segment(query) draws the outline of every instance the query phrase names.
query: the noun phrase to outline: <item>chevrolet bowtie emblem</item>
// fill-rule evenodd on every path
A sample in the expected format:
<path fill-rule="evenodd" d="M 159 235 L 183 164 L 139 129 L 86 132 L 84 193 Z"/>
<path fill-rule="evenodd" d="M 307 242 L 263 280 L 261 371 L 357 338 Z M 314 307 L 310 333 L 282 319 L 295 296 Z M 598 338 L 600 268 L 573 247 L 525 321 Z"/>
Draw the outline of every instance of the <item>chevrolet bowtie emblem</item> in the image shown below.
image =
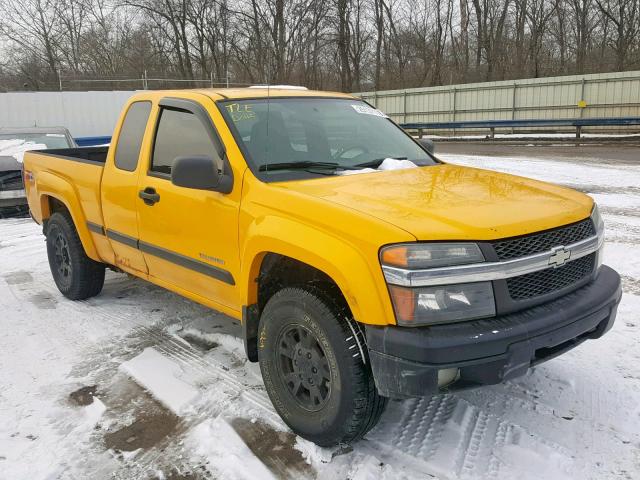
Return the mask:
<path fill-rule="evenodd" d="M 559 267 L 563 265 L 570 259 L 571 255 L 571 251 L 567 249 L 564 246 L 554 247 L 547 263 L 555 268 Z"/>

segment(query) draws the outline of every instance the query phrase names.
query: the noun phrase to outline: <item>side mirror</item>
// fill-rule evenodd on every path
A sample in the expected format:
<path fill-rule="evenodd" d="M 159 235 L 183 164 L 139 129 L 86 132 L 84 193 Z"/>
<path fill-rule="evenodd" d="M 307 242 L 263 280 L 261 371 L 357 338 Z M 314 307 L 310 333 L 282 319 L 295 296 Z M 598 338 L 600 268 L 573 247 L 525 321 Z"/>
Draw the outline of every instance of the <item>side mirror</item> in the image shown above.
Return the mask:
<path fill-rule="evenodd" d="M 174 185 L 193 189 L 217 191 L 223 193 L 230 193 L 233 187 L 232 176 L 223 174 L 219 171 L 212 157 L 202 156 L 187 156 L 177 157 L 173 163 L 171 173 L 171 180 Z"/>
<path fill-rule="evenodd" d="M 431 139 L 425 138 L 420 138 L 416 140 L 421 146 L 431 154 L 433 154 L 435 150 L 435 146 L 433 141 Z"/>

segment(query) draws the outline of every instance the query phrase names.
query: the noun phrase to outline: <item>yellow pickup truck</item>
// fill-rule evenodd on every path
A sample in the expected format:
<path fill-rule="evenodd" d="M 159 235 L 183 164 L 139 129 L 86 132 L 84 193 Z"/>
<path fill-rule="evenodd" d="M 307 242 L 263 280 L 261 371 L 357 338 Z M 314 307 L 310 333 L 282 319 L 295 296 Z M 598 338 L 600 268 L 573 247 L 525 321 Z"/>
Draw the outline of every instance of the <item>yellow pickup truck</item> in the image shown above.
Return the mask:
<path fill-rule="evenodd" d="M 505 381 L 525 373 L 529 367 L 560 354 L 588 339 L 599 338 L 612 326 L 621 294 L 619 274 L 601 263 L 605 227 L 592 199 L 581 193 L 530 179 L 443 163 L 434 156 L 427 143 L 414 140 L 384 114 L 352 95 L 287 88 L 247 88 L 139 92 L 129 100 L 116 126 L 111 146 L 27 152 L 24 159 L 24 179 L 32 217 L 43 226 L 50 266 L 57 288 L 70 299 L 85 299 L 101 292 L 106 267 L 132 274 L 222 312 L 242 323 L 247 359 L 259 362 L 267 391 L 277 411 L 294 432 L 323 446 L 358 440 L 376 424 L 389 398 L 417 397 Z"/>

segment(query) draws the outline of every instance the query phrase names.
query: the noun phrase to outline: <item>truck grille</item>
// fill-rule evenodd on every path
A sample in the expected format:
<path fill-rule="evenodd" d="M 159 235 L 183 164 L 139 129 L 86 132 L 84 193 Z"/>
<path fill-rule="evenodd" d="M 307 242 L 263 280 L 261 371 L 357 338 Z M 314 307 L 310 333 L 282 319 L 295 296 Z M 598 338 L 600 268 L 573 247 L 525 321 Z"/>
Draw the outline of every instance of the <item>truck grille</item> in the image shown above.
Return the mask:
<path fill-rule="evenodd" d="M 0 190 L 19 190 L 24 188 L 22 178 L 21 171 L 17 170 L 18 171 L 8 171 L 0 172 Z"/>
<path fill-rule="evenodd" d="M 556 268 L 551 268 L 507 279 L 507 286 L 510 297 L 514 300 L 522 300 L 548 294 L 566 287 L 578 282 L 588 276 L 592 273 L 595 265 L 595 258 L 596 254 L 593 253 L 584 257 L 571 261 L 560 267 Z"/>
<path fill-rule="evenodd" d="M 565 246 L 583 240 L 596 234 L 594 226 L 590 218 L 589 218 L 574 224 L 545 232 L 521 237 L 498 241 L 492 243 L 499 260 L 507 260 L 511 259 L 543 252 L 557 246 Z"/>

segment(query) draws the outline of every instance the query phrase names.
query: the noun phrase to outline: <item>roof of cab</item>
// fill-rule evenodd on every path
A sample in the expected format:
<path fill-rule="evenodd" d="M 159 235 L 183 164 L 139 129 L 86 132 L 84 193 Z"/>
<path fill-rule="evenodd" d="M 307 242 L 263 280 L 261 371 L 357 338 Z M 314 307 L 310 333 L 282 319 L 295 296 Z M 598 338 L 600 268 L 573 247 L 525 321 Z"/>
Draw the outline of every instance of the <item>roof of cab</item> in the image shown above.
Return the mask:
<path fill-rule="evenodd" d="M 354 98 L 352 95 L 339 92 L 333 92 L 310 90 L 295 88 L 270 88 L 266 87 L 238 88 L 221 88 L 199 89 L 195 91 L 209 96 L 215 99 L 220 99 L 215 97 L 221 97 L 224 99 L 247 99 L 277 97 L 313 97 Z"/>

